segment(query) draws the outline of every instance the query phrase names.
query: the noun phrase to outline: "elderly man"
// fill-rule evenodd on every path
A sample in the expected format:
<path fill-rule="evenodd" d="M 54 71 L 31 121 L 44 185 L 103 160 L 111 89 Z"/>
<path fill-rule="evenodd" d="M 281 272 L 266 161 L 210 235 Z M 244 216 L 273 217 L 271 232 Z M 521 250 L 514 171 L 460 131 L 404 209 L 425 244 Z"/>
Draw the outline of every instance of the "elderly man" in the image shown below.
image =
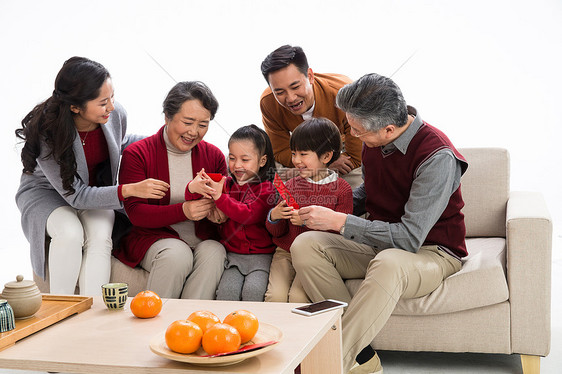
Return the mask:
<path fill-rule="evenodd" d="M 342 319 L 343 335 L 343 364 L 346 371 L 355 366 L 349 373 L 382 373 L 381 361 L 369 345 L 389 318 L 399 298 L 416 298 L 429 294 L 439 286 L 445 278 L 460 270 L 462 257 L 466 256 L 464 215 L 461 211 L 464 204 L 461 194 L 460 178 L 469 165 L 443 132 L 423 121 L 415 108 L 407 105 L 398 86 L 391 79 L 375 74 L 368 74 L 341 89 L 337 96 L 337 106 L 345 112 L 353 135 L 364 143 L 362 156 L 364 183 L 354 191 L 354 215 L 348 215 L 317 206 L 302 208 L 299 213 L 303 221 L 311 229 L 337 232 L 310 231 L 298 236 L 291 248 L 294 266 L 306 292 L 313 302 L 329 298 L 341 300 L 350 303 Z M 344 279 L 365 278 L 353 299 L 344 283 Z M 368 219 L 357 217 L 366 212 Z"/>
<path fill-rule="evenodd" d="M 354 188 L 362 183 L 360 166 L 361 162 L 361 141 L 350 135 L 350 127 L 344 113 L 335 106 L 335 100 L 338 90 L 351 81 L 348 77 L 337 74 L 316 74 L 309 68 L 306 55 L 300 47 L 284 45 L 269 54 L 262 63 L 261 67 L 262 73 L 269 86 L 263 93 L 260 100 L 260 106 L 265 129 L 272 143 L 275 158 L 278 163 L 285 167 L 293 167 L 289 142 L 291 132 L 306 119 L 313 117 L 324 117 L 329 119 L 337 125 L 340 131 L 344 145 L 344 151 L 337 160 L 330 164 L 330 168 L 334 170 Z"/>

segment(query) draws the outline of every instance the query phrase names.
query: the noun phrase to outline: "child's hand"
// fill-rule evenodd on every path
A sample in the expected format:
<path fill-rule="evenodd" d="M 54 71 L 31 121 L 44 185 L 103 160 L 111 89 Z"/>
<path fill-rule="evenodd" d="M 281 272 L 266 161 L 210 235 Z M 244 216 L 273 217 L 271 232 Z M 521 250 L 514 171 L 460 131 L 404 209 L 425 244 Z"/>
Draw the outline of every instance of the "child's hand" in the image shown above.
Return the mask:
<path fill-rule="evenodd" d="M 189 192 L 193 193 L 197 193 L 202 195 L 206 198 L 210 198 L 216 191 L 211 184 L 212 180 L 210 178 L 205 172 L 204 168 L 197 173 L 195 178 L 189 183 L 188 188 Z"/>
<path fill-rule="evenodd" d="M 224 184 L 227 178 L 223 176 L 221 180 L 218 182 L 216 182 L 211 179 L 205 174 L 209 179 L 209 183 L 208 184 L 212 189 L 214 192 L 208 194 L 216 201 L 221 197 L 223 190 Z"/>
<path fill-rule="evenodd" d="M 292 224 L 296 226 L 305 226 L 304 222 L 301 219 L 299 215 L 299 210 L 292 210 L 292 214 L 290 220 L 291 224 Z"/>
<path fill-rule="evenodd" d="M 293 208 L 287 205 L 286 201 L 284 199 L 280 199 L 282 200 L 271 210 L 270 217 L 272 221 L 276 221 L 282 219 L 289 219 L 293 216 L 292 215 Z"/>

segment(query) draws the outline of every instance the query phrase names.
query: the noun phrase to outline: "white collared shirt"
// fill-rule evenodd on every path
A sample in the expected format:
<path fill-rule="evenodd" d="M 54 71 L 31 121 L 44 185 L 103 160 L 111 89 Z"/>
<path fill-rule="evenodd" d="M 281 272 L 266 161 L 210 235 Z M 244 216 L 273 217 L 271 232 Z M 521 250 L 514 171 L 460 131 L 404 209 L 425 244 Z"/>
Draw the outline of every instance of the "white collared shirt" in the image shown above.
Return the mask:
<path fill-rule="evenodd" d="M 313 113 L 315 106 L 315 102 L 310 109 L 301 115 L 303 119 L 303 120 L 307 120 L 313 117 Z"/>

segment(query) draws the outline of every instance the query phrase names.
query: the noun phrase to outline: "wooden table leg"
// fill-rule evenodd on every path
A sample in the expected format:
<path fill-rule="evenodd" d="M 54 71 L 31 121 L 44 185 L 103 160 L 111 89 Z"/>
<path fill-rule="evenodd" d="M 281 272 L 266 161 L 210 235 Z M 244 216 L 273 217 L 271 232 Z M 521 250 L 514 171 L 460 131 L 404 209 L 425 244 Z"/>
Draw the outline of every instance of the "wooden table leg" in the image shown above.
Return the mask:
<path fill-rule="evenodd" d="M 523 374 L 539 374 L 540 372 L 540 356 L 524 355 L 520 355 L 521 359 L 522 367 Z"/>
<path fill-rule="evenodd" d="M 342 351 L 342 340 L 341 317 L 336 323 L 325 335 L 319 342 L 315 348 L 305 357 L 301 364 L 301 374 L 340 374 L 343 372 Z"/>

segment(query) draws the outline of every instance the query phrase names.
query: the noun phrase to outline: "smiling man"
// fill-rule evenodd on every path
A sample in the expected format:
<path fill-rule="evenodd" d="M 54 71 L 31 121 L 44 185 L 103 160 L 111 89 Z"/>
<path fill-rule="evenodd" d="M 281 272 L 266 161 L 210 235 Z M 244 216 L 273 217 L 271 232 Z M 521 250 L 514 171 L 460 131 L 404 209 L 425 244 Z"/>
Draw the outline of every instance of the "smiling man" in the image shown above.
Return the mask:
<path fill-rule="evenodd" d="M 460 178 L 469 165 L 443 132 L 423 121 L 417 110 L 406 103 L 400 89 L 391 79 L 375 74 L 368 74 L 341 89 L 337 96 L 337 106 L 345 111 L 351 128 L 351 135 L 363 141 L 363 167 L 364 183 L 353 191 L 354 215 L 336 212 L 321 206 L 310 206 L 299 209 L 299 216 L 308 228 L 317 231 L 307 231 L 296 238 L 290 249 L 295 270 L 307 295 L 314 302 L 332 298 L 349 303 L 342 320 L 343 367 L 351 374 L 383 373 L 383 369 L 377 354 L 372 350 L 370 343 L 384 326 L 400 298 L 418 298 L 433 292 L 447 277 L 460 270 L 462 257 L 466 256 L 464 215 L 461 211 L 464 205 L 461 193 Z M 365 278 L 352 298 L 345 284 L 345 279 Z M 368 218 L 357 217 L 366 212 Z"/>
<path fill-rule="evenodd" d="M 344 145 L 344 150 L 338 159 L 331 164 L 330 168 L 334 170 L 354 188 L 361 184 L 361 141 L 350 134 L 351 129 L 344 112 L 337 108 L 335 104 L 335 98 L 340 88 L 352 81 L 344 75 L 334 74 L 316 74 L 309 68 L 306 56 L 300 47 L 284 45 L 269 54 L 262 63 L 261 67 L 262 73 L 269 86 L 263 93 L 260 100 L 260 107 L 265 129 L 272 143 L 275 158 L 278 163 L 286 167 L 293 167 L 289 142 L 292 131 L 305 120 L 314 117 L 325 117 L 334 122 L 340 131 Z"/>

